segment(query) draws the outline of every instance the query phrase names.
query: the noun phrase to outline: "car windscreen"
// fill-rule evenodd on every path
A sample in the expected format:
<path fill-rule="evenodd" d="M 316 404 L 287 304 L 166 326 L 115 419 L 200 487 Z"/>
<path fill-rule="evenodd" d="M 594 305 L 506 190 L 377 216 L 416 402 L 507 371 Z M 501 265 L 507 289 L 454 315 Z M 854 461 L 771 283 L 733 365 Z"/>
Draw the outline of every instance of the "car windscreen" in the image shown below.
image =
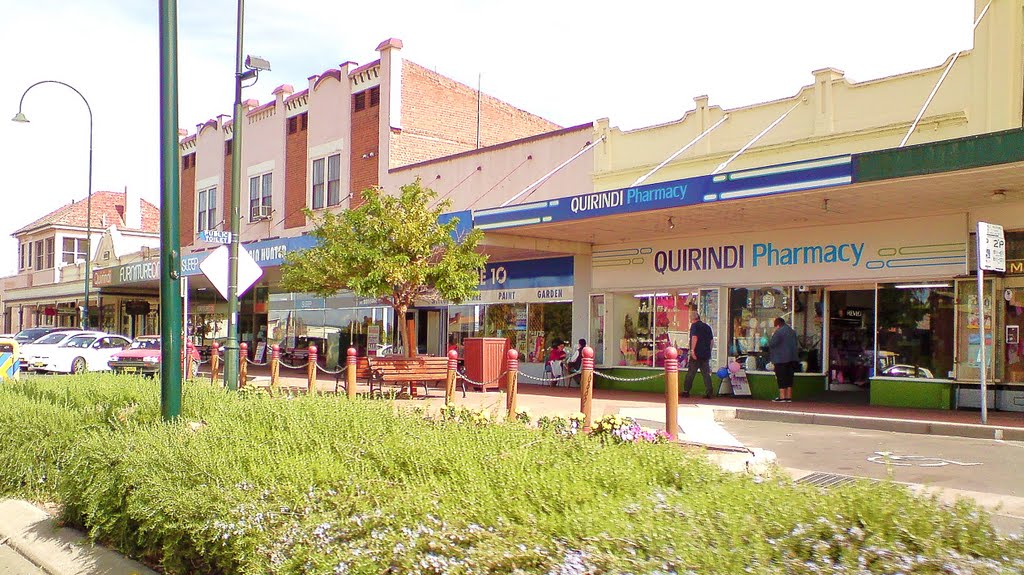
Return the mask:
<path fill-rule="evenodd" d="M 160 349 L 160 341 L 153 339 L 148 339 L 146 340 L 136 340 L 131 343 L 130 349 Z"/>
<path fill-rule="evenodd" d="M 26 329 L 19 332 L 14 336 L 16 340 L 21 342 L 28 341 L 33 341 L 47 334 L 51 330 L 44 328 L 43 329 L 36 328 L 32 329 Z"/>
<path fill-rule="evenodd" d="M 85 335 L 73 337 L 62 347 L 77 348 L 87 348 L 96 340 L 96 336 Z"/>
<path fill-rule="evenodd" d="M 54 333 L 33 342 L 39 344 L 55 344 L 59 343 L 64 340 L 68 336 L 64 333 Z"/>

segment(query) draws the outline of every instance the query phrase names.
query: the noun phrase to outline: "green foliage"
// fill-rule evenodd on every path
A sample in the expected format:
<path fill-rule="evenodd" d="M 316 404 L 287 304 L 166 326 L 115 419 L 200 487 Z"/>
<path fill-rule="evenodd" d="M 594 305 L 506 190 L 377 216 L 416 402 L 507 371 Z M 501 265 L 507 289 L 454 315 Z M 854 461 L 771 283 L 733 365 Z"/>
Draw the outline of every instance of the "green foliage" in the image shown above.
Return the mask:
<path fill-rule="evenodd" d="M 417 299 L 444 299 L 457 304 L 476 294 L 480 271 L 487 258 L 474 250 L 483 234 L 477 229 L 456 241 L 452 236 L 458 223 L 457 218 L 440 225 L 438 219 L 450 205 L 446 200 L 431 207 L 437 195 L 418 180 L 402 187 L 400 195 L 392 196 L 375 187 L 362 192 L 364 203 L 354 209 L 335 214 L 326 211 L 321 217 L 307 211 L 316 226 L 311 233 L 321 242 L 309 250 L 288 254 L 281 271 L 284 289 L 330 296 L 343 289 L 351 290 L 359 296 L 377 298 L 396 308 L 412 306 Z"/>
<path fill-rule="evenodd" d="M 995 535 L 986 514 L 965 502 L 950 509 L 894 484 L 870 483 L 824 491 L 787 481 L 723 473 L 697 452 L 670 445 L 613 443 L 565 433 L 580 417 L 541 419 L 554 433 L 532 430 L 521 424 L 485 423 L 476 411 L 454 408 L 435 420 L 396 410 L 390 402 L 317 396 L 289 399 L 231 393 L 198 382 L 185 386 L 181 422 L 166 425 L 159 420 L 159 390 L 150 380 L 89 373 L 85 376 L 36 378 L 0 386 L 0 494 L 50 499 L 61 503 L 65 522 L 84 527 L 93 539 L 160 566 L 167 574 L 500 573 L 659 574 L 676 573 L 1018 573 L 1024 570 L 1024 542 Z"/>

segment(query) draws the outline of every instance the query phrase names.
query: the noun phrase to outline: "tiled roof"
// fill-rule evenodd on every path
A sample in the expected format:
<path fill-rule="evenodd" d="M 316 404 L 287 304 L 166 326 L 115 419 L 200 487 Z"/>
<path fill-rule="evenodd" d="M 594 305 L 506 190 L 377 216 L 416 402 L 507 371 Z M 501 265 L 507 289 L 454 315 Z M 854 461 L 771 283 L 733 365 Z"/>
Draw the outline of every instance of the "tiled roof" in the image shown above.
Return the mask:
<path fill-rule="evenodd" d="M 97 191 L 92 194 L 91 226 L 98 230 L 114 225 L 123 230 L 134 229 L 126 227 L 124 217 L 125 192 Z M 86 227 L 88 202 L 84 198 L 60 208 L 15 231 L 12 235 L 16 236 L 22 233 L 49 226 Z M 155 233 L 159 231 L 160 208 L 142 198 L 141 215 L 142 231 Z"/>

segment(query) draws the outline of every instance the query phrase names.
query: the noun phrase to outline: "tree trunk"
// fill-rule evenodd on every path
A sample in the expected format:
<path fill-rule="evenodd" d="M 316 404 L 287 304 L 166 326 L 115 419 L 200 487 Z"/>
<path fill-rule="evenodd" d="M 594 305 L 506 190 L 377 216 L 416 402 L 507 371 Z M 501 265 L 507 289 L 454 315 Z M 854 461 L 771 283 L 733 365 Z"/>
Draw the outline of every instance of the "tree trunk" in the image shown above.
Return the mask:
<path fill-rule="evenodd" d="M 416 355 L 415 339 L 414 334 L 407 320 L 406 316 L 408 309 L 408 305 L 399 305 L 394 308 L 396 312 L 399 331 L 403 339 L 403 343 L 406 357 L 412 357 Z"/>

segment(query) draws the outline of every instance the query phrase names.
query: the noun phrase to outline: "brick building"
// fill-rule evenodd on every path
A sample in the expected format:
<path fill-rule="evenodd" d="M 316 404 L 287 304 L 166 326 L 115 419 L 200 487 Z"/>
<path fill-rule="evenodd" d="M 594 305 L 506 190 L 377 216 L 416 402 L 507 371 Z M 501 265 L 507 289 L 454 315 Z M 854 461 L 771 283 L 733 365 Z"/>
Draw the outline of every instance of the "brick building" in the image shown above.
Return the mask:
<path fill-rule="evenodd" d="M 12 234 L 19 244 L 18 273 L 0 280 L 4 297 L 4 331 L 13 333 L 28 327 L 43 326 L 79 326 L 81 318 L 79 309 L 84 303 L 85 258 L 90 257 L 95 268 L 116 265 L 132 258 L 148 257 L 148 251 L 159 246 L 159 209 L 151 203 L 126 192 L 97 191 L 92 194 L 91 224 L 87 226 L 87 202 L 85 198 L 62 207 L 20 228 Z M 124 302 L 134 298 L 131 293 L 124 298 L 111 294 L 104 294 L 94 285 L 89 293 L 90 326 L 123 332 L 125 327 Z M 148 318 L 129 318 L 130 322 L 137 319 L 144 325 Z"/>

